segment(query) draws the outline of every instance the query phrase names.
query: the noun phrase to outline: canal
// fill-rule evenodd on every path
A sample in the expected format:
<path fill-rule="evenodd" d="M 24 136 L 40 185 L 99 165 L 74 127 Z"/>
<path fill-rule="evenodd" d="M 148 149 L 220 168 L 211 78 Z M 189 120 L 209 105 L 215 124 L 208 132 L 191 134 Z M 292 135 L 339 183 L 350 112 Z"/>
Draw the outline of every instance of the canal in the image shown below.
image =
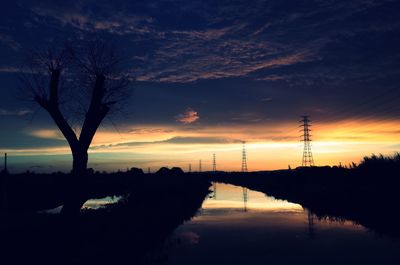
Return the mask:
<path fill-rule="evenodd" d="M 271 264 L 400 264 L 400 240 L 376 234 L 359 225 L 347 220 L 339 220 L 332 217 L 320 219 L 300 205 L 268 196 L 262 193 L 231 185 L 218 183 L 213 185 L 213 191 L 203 204 L 196 216 L 176 229 L 165 244 L 164 250 L 168 258 L 167 264 L 175 265 L 182 264 Z"/>

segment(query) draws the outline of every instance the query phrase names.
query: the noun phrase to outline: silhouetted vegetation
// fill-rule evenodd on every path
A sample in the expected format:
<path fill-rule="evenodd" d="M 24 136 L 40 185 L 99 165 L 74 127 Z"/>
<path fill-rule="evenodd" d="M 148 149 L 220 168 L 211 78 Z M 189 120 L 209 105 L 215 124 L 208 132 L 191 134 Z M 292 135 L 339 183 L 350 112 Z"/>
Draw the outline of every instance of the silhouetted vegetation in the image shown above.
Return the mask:
<path fill-rule="evenodd" d="M 117 203 L 106 206 L 96 210 L 84 209 L 80 215 L 72 217 L 55 214 L 40 213 L 36 211 L 61 206 L 69 189 L 65 187 L 70 175 L 65 173 L 43 174 L 26 173 L 13 175 L 2 174 L 2 183 L 7 182 L 7 192 L 1 194 L 2 204 L 7 206 L 0 222 L 3 258 L 12 260 L 16 263 L 37 262 L 48 265 L 56 260 L 58 264 L 108 264 L 112 263 L 161 264 L 169 257 L 163 249 L 163 242 L 174 229 L 194 215 L 209 192 L 210 179 L 242 186 L 282 199 L 300 204 L 321 218 L 330 218 L 352 220 L 378 232 L 394 236 L 400 236 L 399 219 L 396 210 L 400 201 L 397 195 L 400 182 L 398 177 L 400 161 L 398 153 L 392 157 L 374 156 L 364 158 L 360 164 L 349 167 L 301 167 L 296 169 L 267 172 L 239 173 L 226 173 L 222 172 L 185 174 L 180 168 L 162 168 L 155 174 L 144 174 L 141 169 L 133 168 L 126 172 L 106 173 L 92 172 L 88 178 L 90 183 L 88 192 L 89 198 L 101 198 L 113 195 L 120 195 L 122 199 Z"/>
<path fill-rule="evenodd" d="M 269 172 L 241 173 L 232 173 L 218 174 L 214 179 L 219 181 L 247 187 L 254 190 L 263 192 L 280 199 L 298 203 L 312 211 L 320 217 L 330 216 L 352 220 L 381 233 L 394 236 L 400 236 L 399 216 L 396 210 L 400 202 L 398 195 L 400 184 L 400 157 L 398 153 L 393 156 L 377 156 L 365 157 L 358 166 L 354 164 L 350 167 L 313 167 L 309 168 L 301 167 L 294 170 L 285 170 Z"/>
<path fill-rule="evenodd" d="M 360 164 L 357 166 L 353 167 L 353 168 L 368 174 L 369 175 L 380 172 L 381 173 L 385 173 L 385 176 L 390 176 L 399 172 L 400 168 L 400 154 L 398 153 L 397 153 L 392 156 L 377 155 L 373 155 L 369 157 L 368 156 L 364 157 Z"/>
<path fill-rule="evenodd" d="M 39 205 L 43 208 L 47 208 L 62 204 L 61 199 L 56 199 L 59 191 L 63 190 L 63 183 L 56 181 L 60 178 L 65 182 L 69 175 L 63 174 L 39 175 L 21 175 L 17 177 L 26 181 L 30 176 L 42 183 L 47 183 L 45 188 L 30 193 L 33 197 L 25 197 L 26 201 L 32 199 L 35 203 L 24 201 L 18 202 L 28 204 L 30 209 L 17 210 L 14 202 L 14 213 L 3 215 L 0 221 L 1 245 L 2 260 L 6 260 L 13 264 L 117 264 L 121 263 L 136 264 L 161 264 L 167 257 L 162 250 L 162 245 L 165 239 L 175 228 L 194 215 L 209 192 L 210 183 L 204 178 L 188 178 L 183 175 L 176 175 L 170 170 L 165 169 L 162 174 L 143 175 L 130 172 L 122 172 L 110 174 L 102 174 L 98 173 L 91 176 L 91 195 L 97 197 L 102 197 L 113 194 L 123 194 L 122 199 L 117 203 L 106 206 L 97 210 L 86 209 L 78 216 L 72 217 L 56 214 L 35 213 L 31 211 Z M 19 189 L 14 189 L 13 192 L 27 192 L 28 186 L 36 181 L 32 181 Z M 47 188 L 47 195 L 39 194 Z M 30 188 L 35 188 L 40 185 L 36 185 Z M 55 199 L 52 203 L 48 202 Z"/>

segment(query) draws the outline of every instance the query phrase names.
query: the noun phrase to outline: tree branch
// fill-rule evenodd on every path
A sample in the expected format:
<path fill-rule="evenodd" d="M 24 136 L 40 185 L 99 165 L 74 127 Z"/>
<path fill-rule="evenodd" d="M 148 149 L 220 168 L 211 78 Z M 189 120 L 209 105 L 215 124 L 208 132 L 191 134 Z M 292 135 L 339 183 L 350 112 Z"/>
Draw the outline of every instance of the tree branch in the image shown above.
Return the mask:
<path fill-rule="evenodd" d="M 36 94 L 34 98 L 37 103 L 48 112 L 53 119 L 56 124 L 72 148 L 76 148 L 78 144 L 78 140 L 75 133 L 62 114 L 59 108 L 58 99 L 58 92 L 59 82 L 61 70 L 57 69 L 51 71 L 50 85 L 49 87 L 50 93 L 49 100 L 41 96 L 37 95 Z"/>
<path fill-rule="evenodd" d="M 93 138 L 98 128 L 110 109 L 108 105 L 102 102 L 105 94 L 105 75 L 97 75 L 96 79 L 92 94 L 90 105 L 85 118 L 79 140 L 80 144 L 85 148 L 89 148 Z"/>
<path fill-rule="evenodd" d="M 59 82 L 61 71 L 58 69 L 54 69 L 56 70 L 52 70 L 52 72 L 50 82 L 50 94 L 49 99 L 50 103 L 54 106 L 58 106 L 58 92 Z"/>

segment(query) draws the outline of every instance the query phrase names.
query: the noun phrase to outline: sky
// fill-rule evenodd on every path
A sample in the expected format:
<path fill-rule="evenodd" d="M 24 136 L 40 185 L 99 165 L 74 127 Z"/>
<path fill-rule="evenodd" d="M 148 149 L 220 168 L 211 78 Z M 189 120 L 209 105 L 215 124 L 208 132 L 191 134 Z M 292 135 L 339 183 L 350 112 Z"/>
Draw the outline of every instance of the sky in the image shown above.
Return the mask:
<path fill-rule="evenodd" d="M 249 170 L 273 170 L 301 165 L 303 147 L 298 126 L 302 115 L 309 115 L 312 121 L 312 149 L 316 165 L 335 165 L 359 162 L 362 157 L 374 153 L 392 154 L 400 149 L 400 81 L 400 2 L 387 0 L 312 0 L 196 1 L 192 0 L 134 1 L 123 0 L 51 1 L 14 0 L 3 3 L 0 12 L 0 151 L 9 153 L 9 169 L 15 172 L 29 170 L 40 172 L 67 171 L 71 170 L 71 155 L 67 144 L 46 112 L 30 102 L 21 90 L 20 74 L 24 71 L 26 55 L 30 50 L 54 47 L 67 40 L 71 42 L 89 38 L 94 35 L 112 41 L 126 60 L 125 74 L 135 80 L 130 86 L 130 96 L 123 111 L 109 116 L 97 133 L 89 151 L 89 166 L 97 170 L 122 170 L 132 167 L 150 168 L 154 171 L 162 166 L 178 166 L 187 170 L 189 163 L 195 171 L 201 159 L 203 171 L 212 169 L 212 155 L 216 153 L 218 170 L 239 171 L 241 166 L 242 141 L 246 141 Z"/>

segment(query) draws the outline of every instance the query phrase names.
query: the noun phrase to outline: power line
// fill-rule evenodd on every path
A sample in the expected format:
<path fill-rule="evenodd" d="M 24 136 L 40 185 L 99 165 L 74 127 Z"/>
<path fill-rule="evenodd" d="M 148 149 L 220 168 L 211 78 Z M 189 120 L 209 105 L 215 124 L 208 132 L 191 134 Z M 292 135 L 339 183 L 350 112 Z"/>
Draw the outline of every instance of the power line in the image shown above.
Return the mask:
<path fill-rule="evenodd" d="M 398 117 L 393 117 L 379 118 L 380 115 L 387 114 L 391 114 L 400 110 L 396 107 L 390 106 L 389 108 L 381 109 L 383 110 L 378 113 L 377 113 L 359 118 L 357 119 L 352 119 L 348 121 L 355 124 L 356 122 L 356 126 L 352 126 L 354 127 L 345 131 L 347 132 L 354 132 L 359 131 L 364 129 L 375 129 L 376 127 L 388 122 L 392 122 L 399 121 L 400 116 Z M 317 126 L 322 129 L 323 125 Z M 324 120 L 323 122 L 325 123 L 329 123 Z M 372 124 L 375 126 L 371 127 L 371 125 Z"/>
<path fill-rule="evenodd" d="M 366 100 L 357 105 L 353 103 L 349 104 L 347 107 L 329 114 L 329 117 L 325 116 L 323 120 L 324 123 L 334 122 L 342 119 L 351 117 L 354 121 L 354 117 L 360 116 L 361 118 L 365 118 L 371 116 L 371 115 L 365 115 L 364 111 L 377 111 L 383 107 L 387 107 L 391 103 L 400 98 L 400 94 L 398 94 L 399 91 L 396 87 L 391 89 L 387 90 L 380 94 Z M 386 95 L 391 98 L 381 97 Z M 376 116 L 379 112 L 377 112 L 372 115 Z M 351 115 L 355 113 L 357 115 Z"/>
<path fill-rule="evenodd" d="M 323 124 L 338 122 L 342 119 L 349 119 L 350 122 L 355 123 L 359 123 L 359 125 L 345 131 L 350 132 L 358 131 L 364 128 L 371 129 L 370 123 L 377 123 L 377 118 L 383 115 L 388 114 L 396 114 L 400 109 L 392 104 L 395 101 L 400 98 L 399 91 L 397 87 L 393 87 L 390 89 L 386 90 L 379 94 L 368 98 L 361 103 L 356 105 L 351 103 L 341 110 L 336 111 L 323 118 L 317 128 L 323 128 Z M 392 117 L 388 117 L 384 118 L 379 118 L 379 124 L 382 124 L 383 122 L 398 121 L 400 118 Z M 374 113 L 365 116 L 365 111 L 374 112 Z"/>

